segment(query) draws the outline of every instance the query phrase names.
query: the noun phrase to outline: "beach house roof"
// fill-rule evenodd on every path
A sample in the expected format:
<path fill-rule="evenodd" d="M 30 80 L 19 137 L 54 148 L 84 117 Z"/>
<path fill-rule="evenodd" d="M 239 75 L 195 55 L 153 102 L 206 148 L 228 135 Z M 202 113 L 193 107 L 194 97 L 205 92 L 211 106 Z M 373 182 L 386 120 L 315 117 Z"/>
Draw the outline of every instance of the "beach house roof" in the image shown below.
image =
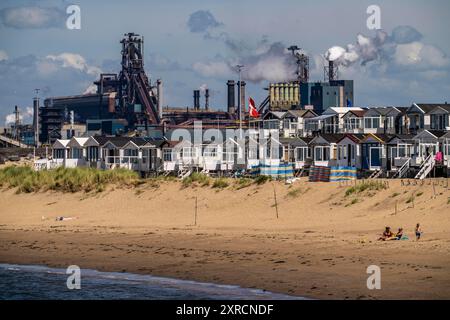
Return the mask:
<path fill-rule="evenodd" d="M 67 148 L 70 141 L 69 139 L 58 139 L 53 143 L 52 148 L 55 149 L 65 149 Z"/>
<path fill-rule="evenodd" d="M 87 142 L 89 138 L 87 137 L 72 137 L 69 142 L 67 146 L 73 148 L 73 147 L 78 148 L 82 148 L 84 147 L 86 142 Z"/>

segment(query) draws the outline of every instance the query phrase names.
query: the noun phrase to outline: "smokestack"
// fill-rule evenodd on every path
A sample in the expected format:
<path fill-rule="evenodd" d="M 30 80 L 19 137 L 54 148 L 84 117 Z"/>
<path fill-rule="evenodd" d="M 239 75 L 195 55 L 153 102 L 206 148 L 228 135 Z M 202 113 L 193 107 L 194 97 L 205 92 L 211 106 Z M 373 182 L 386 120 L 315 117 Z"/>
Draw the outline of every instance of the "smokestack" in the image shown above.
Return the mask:
<path fill-rule="evenodd" d="M 157 81 L 157 96 L 158 100 L 157 105 L 159 116 L 161 119 L 163 116 L 163 92 L 162 81 L 163 80 L 159 79 Z"/>
<path fill-rule="evenodd" d="M 245 81 L 244 81 L 239 82 L 238 80 L 238 94 L 240 101 L 240 106 L 242 109 L 242 114 L 244 117 L 246 103 L 245 92 L 245 88 L 246 84 Z"/>
<path fill-rule="evenodd" d="M 208 111 L 209 111 L 209 89 L 205 89 L 205 110 Z"/>
<path fill-rule="evenodd" d="M 227 84 L 228 88 L 227 93 L 228 93 L 227 98 L 227 110 L 229 114 L 234 114 L 235 112 L 235 81 L 233 80 L 228 80 Z"/>
<path fill-rule="evenodd" d="M 329 76 L 329 80 L 330 82 L 334 80 L 338 80 L 336 78 L 336 73 L 334 63 L 334 61 L 330 60 L 329 61 L 328 72 Z"/>
<path fill-rule="evenodd" d="M 33 124 L 34 136 L 35 146 L 38 147 L 39 145 L 39 106 L 40 100 L 39 102 L 39 97 L 35 97 L 33 100 Z"/>
<path fill-rule="evenodd" d="M 199 110 L 200 108 L 200 90 L 196 90 L 192 91 L 194 92 L 194 110 Z"/>

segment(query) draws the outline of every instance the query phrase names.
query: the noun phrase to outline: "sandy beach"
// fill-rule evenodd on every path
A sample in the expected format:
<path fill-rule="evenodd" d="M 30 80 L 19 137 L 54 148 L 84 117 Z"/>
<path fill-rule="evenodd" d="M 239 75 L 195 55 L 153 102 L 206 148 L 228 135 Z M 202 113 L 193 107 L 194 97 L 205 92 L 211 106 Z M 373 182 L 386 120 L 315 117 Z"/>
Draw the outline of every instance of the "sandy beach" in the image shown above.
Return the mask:
<path fill-rule="evenodd" d="M 350 184 L 334 183 L 310 183 L 303 179 L 290 186 L 280 182 L 271 182 L 261 185 L 252 185 L 239 189 L 232 183 L 226 190 L 197 186 L 184 188 L 180 182 L 166 181 L 144 184 L 134 188 L 109 187 L 106 191 L 98 193 L 64 193 L 51 191 L 23 194 L 16 194 L 15 190 L 3 188 L 0 193 L 0 263 L 39 264 L 63 268 L 73 264 L 86 268 L 109 271 L 123 271 L 264 289 L 276 292 L 321 299 L 450 299 L 450 187 L 445 179 L 427 180 L 423 182 L 390 180 L 386 189 L 366 191 L 345 196 Z M 385 226 L 391 226 L 393 231 L 402 226 L 410 239 L 402 241 L 377 241 Z M 368 290 L 366 284 L 368 265 L 381 266 L 381 290 Z M 419 221 L 425 233 L 420 241 L 415 241 L 414 228 Z M 71 220 L 54 221 L 59 216 L 76 218 Z M 196 197 L 197 201 L 197 224 L 194 226 Z M 277 196 L 277 208 L 274 199 L 274 188 Z"/>

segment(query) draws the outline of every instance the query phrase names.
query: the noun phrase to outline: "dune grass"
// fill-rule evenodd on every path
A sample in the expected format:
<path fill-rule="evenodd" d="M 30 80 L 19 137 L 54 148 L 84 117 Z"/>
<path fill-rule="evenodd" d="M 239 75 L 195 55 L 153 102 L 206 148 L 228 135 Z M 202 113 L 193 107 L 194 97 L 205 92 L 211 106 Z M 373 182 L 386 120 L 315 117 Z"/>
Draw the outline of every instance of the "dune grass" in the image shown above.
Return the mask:
<path fill-rule="evenodd" d="M 217 178 L 219 179 L 215 179 L 213 184 L 212 187 L 213 188 L 220 189 L 224 189 L 228 187 L 229 185 L 228 181 L 226 179 L 222 178 Z"/>
<path fill-rule="evenodd" d="M 194 184 L 202 186 L 209 186 L 211 178 L 206 175 L 202 173 L 199 173 L 195 172 L 190 175 L 182 180 L 182 183 L 183 187 L 188 187 Z"/>
<path fill-rule="evenodd" d="M 248 178 L 244 178 L 242 177 L 235 180 L 234 185 L 235 189 L 238 190 L 249 187 L 250 186 L 253 184 L 253 179 Z"/>
<path fill-rule="evenodd" d="M 0 170 L 0 187 L 17 188 L 17 193 L 27 193 L 50 190 L 55 190 L 65 192 L 77 192 L 81 191 L 88 192 L 95 191 L 100 192 L 105 190 L 106 186 L 112 184 L 120 186 L 136 186 L 140 180 L 138 174 L 132 171 L 124 169 L 106 170 L 100 170 L 88 168 L 65 168 L 61 167 L 53 170 L 34 171 L 31 167 L 25 166 L 10 166 Z"/>
<path fill-rule="evenodd" d="M 258 185 L 261 185 L 266 183 L 267 182 L 272 181 L 272 177 L 271 176 L 259 175 L 254 179 L 254 183 Z"/>
<path fill-rule="evenodd" d="M 364 182 L 355 186 L 353 186 L 347 189 L 345 193 L 345 196 L 349 196 L 353 194 L 356 194 L 361 193 L 365 191 L 377 191 L 382 190 L 387 188 L 385 184 L 379 181 L 367 181 L 369 182 Z"/>

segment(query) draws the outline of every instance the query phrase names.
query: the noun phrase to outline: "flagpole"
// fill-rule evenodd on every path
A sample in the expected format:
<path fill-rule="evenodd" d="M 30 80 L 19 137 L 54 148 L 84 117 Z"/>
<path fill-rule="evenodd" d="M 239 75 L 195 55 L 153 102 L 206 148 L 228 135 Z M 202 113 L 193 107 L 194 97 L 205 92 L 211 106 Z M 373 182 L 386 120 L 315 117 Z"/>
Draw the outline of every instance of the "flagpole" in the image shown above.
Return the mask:
<path fill-rule="evenodd" d="M 244 67 L 244 65 L 238 65 L 240 64 L 236 65 L 237 71 L 238 69 L 239 79 L 238 86 L 239 86 L 238 90 L 239 94 L 238 100 L 239 116 L 239 125 L 241 139 L 242 137 L 242 108 L 241 104 L 242 92 L 241 73 L 241 72 Z"/>

